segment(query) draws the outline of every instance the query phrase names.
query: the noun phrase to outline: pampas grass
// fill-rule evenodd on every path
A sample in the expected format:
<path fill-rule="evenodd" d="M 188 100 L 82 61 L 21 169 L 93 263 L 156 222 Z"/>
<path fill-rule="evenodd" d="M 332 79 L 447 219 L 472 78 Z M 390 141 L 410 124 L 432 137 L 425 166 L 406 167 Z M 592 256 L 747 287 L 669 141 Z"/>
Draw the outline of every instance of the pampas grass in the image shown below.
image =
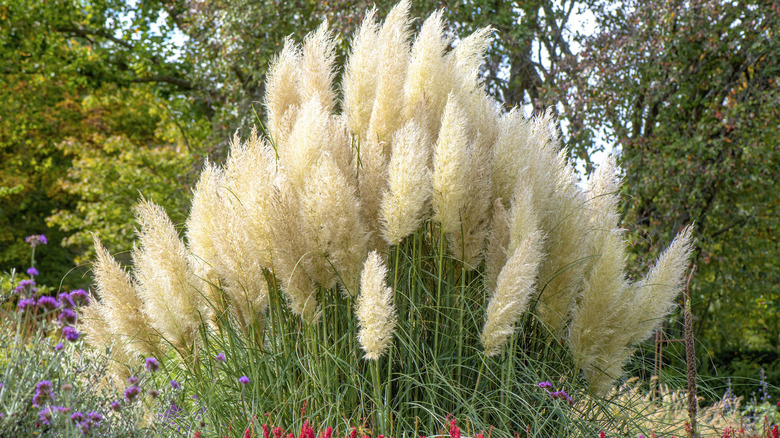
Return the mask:
<path fill-rule="evenodd" d="M 95 272 L 101 297 L 92 314 L 106 320 L 94 328 L 138 340 L 153 332 L 182 356 L 184 369 L 202 373 L 201 352 L 229 347 L 250 380 L 264 383 L 240 393 L 243 407 L 248 395 L 261 411 L 289 411 L 293 403 L 305 398 L 326 418 L 374 416 L 382 433 L 390 433 L 396 422 L 409 426 L 416 416 L 433 429 L 439 415 L 458 411 L 474 417 L 480 426 L 494 424 L 514 431 L 545 413 L 567 420 L 556 433 L 595 431 L 595 412 L 562 410 L 558 405 L 535 409 L 553 401 L 537 392 L 538 379 L 555 379 L 574 393 L 584 386 L 603 394 L 621 374 L 632 347 L 650 335 L 674 305 L 690 255 L 691 229 L 683 230 L 645 278 L 633 284 L 626 276 L 626 243 L 617 218 L 619 180 L 614 162 L 604 166 L 583 190 L 558 136 L 550 112 L 527 120 L 517 109 L 506 112 L 485 90 L 478 71 L 493 31 L 485 28 L 452 45 L 439 11 L 428 17 L 415 40 L 410 33 L 409 1 L 402 1 L 379 23 L 371 10 L 354 38 L 340 87 L 336 84 L 335 37 L 324 24 L 298 44 L 289 38 L 269 69 L 265 100 L 268 137 L 253 132 L 246 142 L 235 138 L 225 165 L 207 164 L 194 191 L 191 214 L 185 226 L 186 246 L 161 208 L 145 200 L 138 206 L 139 245 L 134 252 L 133 281 L 100 250 Z M 125 315 L 133 321 L 111 322 L 116 303 L 133 301 L 142 312 Z M 232 395 L 225 393 L 213 401 L 228 413 Z M 130 343 L 128 349 L 140 354 L 142 344 Z"/>

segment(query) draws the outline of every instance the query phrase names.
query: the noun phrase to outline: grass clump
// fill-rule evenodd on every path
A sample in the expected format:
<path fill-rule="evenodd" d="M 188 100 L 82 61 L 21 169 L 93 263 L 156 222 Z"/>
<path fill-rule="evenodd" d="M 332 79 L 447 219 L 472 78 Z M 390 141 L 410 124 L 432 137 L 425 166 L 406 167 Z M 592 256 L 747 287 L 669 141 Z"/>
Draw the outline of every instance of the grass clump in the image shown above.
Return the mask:
<path fill-rule="evenodd" d="M 353 40 L 337 98 L 334 37 L 324 24 L 298 44 L 289 39 L 269 70 L 266 88 L 267 136 L 254 132 L 246 142 L 235 138 L 225 165 L 207 164 L 196 187 L 183 241 L 161 207 L 144 199 L 135 210 L 140 226 L 132 274 L 121 268 L 96 239 L 98 257 L 94 267 L 97 294 L 84 329 L 94 346 L 111 345 L 116 364 L 151 355 L 165 364 L 165 370 L 196 395 L 176 408 L 203 414 L 203 425 L 183 425 L 222 434 L 266 414 L 277 424 L 295 425 L 302 405 L 317 424 L 367 424 L 373 434 L 432 433 L 449 425 L 448 414 L 469 419 L 470 430 L 537 431 L 544 436 L 593 436 L 614 422 L 598 402 L 584 402 L 587 393 L 604 393 L 620 375 L 633 345 L 648 337 L 671 308 L 679 292 L 691 250 L 691 227 L 683 229 L 644 279 L 631 283 L 626 277 L 626 242 L 618 225 L 618 170 L 610 161 L 582 189 L 561 145 L 549 114 L 526 120 L 517 109 L 507 112 L 487 94 L 477 74 L 492 31 L 485 28 L 455 43 L 446 34 L 440 12 L 430 15 L 413 41 L 410 32 L 409 1 L 402 1 L 380 23 L 371 10 Z"/>

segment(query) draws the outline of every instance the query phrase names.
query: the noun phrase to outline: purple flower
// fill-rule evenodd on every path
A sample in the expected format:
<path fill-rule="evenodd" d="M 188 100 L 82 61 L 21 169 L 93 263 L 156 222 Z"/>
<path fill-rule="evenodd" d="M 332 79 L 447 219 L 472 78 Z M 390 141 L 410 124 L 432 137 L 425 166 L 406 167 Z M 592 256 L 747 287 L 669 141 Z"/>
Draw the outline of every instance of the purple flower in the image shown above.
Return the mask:
<path fill-rule="evenodd" d="M 180 383 L 175 380 L 171 380 L 170 382 L 171 386 L 174 390 L 178 390 L 180 387 Z"/>
<path fill-rule="evenodd" d="M 57 308 L 57 300 L 54 298 L 50 296 L 43 296 L 38 299 L 37 305 L 44 308 L 48 310 L 52 310 L 56 308 Z"/>
<path fill-rule="evenodd" d="M 128 402 L 132 402 L 140 393 L 140 388 L 137 386 L 133 385 L 125 390 L 124 396 L 125 398 Z"/>
<path fill-rule="evenodd" d="M 47 239 L 45 235 L 41 234 L 42 235 L 32 235 L 28 236 L 25 238 L 25 242 L 31 245 L 32 248 L 34 248 L 40 244 L 48 244 Z"/>
<path fill-rule="evenodd" d="M 53 386 L 51 382 L 47 380 L 44 380 L 39 382 L 36 386 L 36 390 L 42 392 L 42 393 L 51 394 L 53 390 Z"/>
<path fill-rule="evenodd" d="M 18 305 L 19 309 L 23 310 L 37 306 L 36 305 L 36 300 L 33 298 L 29 298 L 27 299 L 23 299 L 19 300 Z"/>
<path fill-rule="evenodd" d="M 154 358 L 150 357 L 145 359 L 145 366 L 147 370 L 151 372 L 155 372 L 159 369 L 159 365 L 158 361 Z"/>
<path fill-rule="evenodd" d="M 148 393 L 151 397 L 156 398 L 159 396 L 159 392 L 157 390 L 153 389 L 152 389 L 148 391 Z"/>
<path fill-rule="evenodd" d="M 89 297 L 87 292 L 82 289 L 77 289 L 70 292 L 71 303 L 72 301 L 76 306 L 81 306 L 89 304 Z"/>
<path fill-rule="evenodd" d="M 552 388 L 552 384 L 548 381 L 543 381 L 538 384 L 539 387 L 543 389 L 550 389 Z"/>
<path fill-rule="evenodd" d="M 59 343 L 55 345 L 55 351 L 59 351 L 63 349 L 64 347 L 63 343 L 59 342 Z"/>
<path fill-rule="evenodd" d="M 32 404 L 34 407 L 39 408 L 45 405 L 49 400 L 52 396 L 53 389 L 51 381 L 44 380 L 39 382 L 36 386 L 36 391 L 33 397 Z"/>
<path fill-rule="evenodd" d="M 127 380 L 128 384 L 132 385 L 136 385 L 139 381 L 138 377 L 134 376 L 130 376 Z"/>
<path fill-rule="evenodd" d="M 565 391 L 561 390 L 562 391 L 553 392 L 549 393 L 549 397 L 553 398 L 554 399 L 559 399 L 566 400 L 569 404 L 573 404 L 573 400 L 571 398 Z"/>
<path fill-rule="evenodd" d="M 72 299 L 69 293 L 60 293 L 59 295 L 58 293 L 59 305 L 60 307 L 65 308 L 71 309 L 75 307 Z"/>
<path fill-rule="evenodd" d="M 225 362 L 226 360 L 225 354 L 224 353 L 220 353 L 215 356 L 215 359 L 221 362 Z"/>
<path fill-rule="evenodd" d="M 102 415 L 97 412 L 94 412 L 94 411 L 87 414 L 87 418 L 91 421 L 96 425 L 98 425 L 102 420 Z"/>
<path fill-rule="evenodd" d="M 72 342 L 76 342 L 79 338 L 80 336 L 80 332 L 79 332 L 74 328 L 70 326 L 66 326 L 62 328 L 63 337 L 64 336 L 68 341 Z"/>
<path fill-rule="evenodd" d="M 39 275 L 39 274 L 38 270 L 34 267 L 31 267 L 26 270 L 27 274 L 31 276 L 35 276 Z"/>
<path fill-rule="evenodd" d="M 121 409 L 121 402 L 119 401 L 113 401 L 110 405 L 111 409 L 116 412 L 119 412 Z"/>
<path fill-rule="evenodd" d="M 244 375 L 238 379 L 238 382 L 244 385 L 248 384 L 250 381 L 250 379 L 246 376 Z"/>
<path fill-rule="evenodd" d="M 51 410 L 47 407 L 45 408 L 40 410 L 39 414 L 39 418 L 42 424 L 46 425 L 50 425 L 51 424 L 52 416 Z"/>
<path fill-rule="evenodd" d="M 83 421 L 85 417 L 84 416 L 81 412 L 74 412 L 70 417 L 72 422 L 73 421 L 75 423 Z"/>
<path fill-rule="evenodd" d="M 62 310 L 62 311 L 58 317 L 59 322 L 63 325 L 68 324 L 75 324 L 77 320 L 77 314 L 72 310 L 67 308 Z M 40 306 L 40 301 L 39 304 Z"/>

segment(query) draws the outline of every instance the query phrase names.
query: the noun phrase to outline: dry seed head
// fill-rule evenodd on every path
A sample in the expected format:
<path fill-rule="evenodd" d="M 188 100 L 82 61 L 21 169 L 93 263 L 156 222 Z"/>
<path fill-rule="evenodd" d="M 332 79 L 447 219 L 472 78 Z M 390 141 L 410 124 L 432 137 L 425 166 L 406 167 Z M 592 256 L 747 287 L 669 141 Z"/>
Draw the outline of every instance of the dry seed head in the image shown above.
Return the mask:
<path fill-rule="evenodd" d="M 461 209 L 466 201 L 469 163 L 468 149 L 470 144 L 466 131 L 467 121 L 465 113 L 460 109 L 453 95 L 449 96 L 442 118 L 442 125 L 434 151 L 433 194 L 432 201 L 434 213 L 434 219 L 440 223 L 444 233 L 449 234 L 460 230 L 460 217 Z"/>
<path fill-rule="evenodd" d="M 420 126 L 425 129 L 432 142 L 436 141 L 441 123 L 441 115 L 447 102 L 447 98 L 452 88 L 452 76 L 450 70 L 446 68 L 445 59 L 445 53 L 450 43 L 450 39 L 444 34 L 444 22 L 442 18 L 443 10 L 432 13 L 424 23 L 412 47 L 404 88 L 405 100 L 405 119 L 415 119 Z"/>
<path fill-rule="evenodd" d="M 495 292 L 490 299 L 486 313 L 486 321 L 481 336 L 481 341 L 485 349 L 485 355 L 494 356 L 500 353 L 505 344 L 514 333 L 515 326 L 527 308 L 529 300 L 534 291 L 538 267 L 542 257 L 540 250 L 541 244 L 541 235 L 537 232 L 528 236 L 514 252 L 503 268 L 498 278 Z"/>
<path fill-rule="evenodd" d="M 381 207 L 382 193 L 387 189 L 387 168 L 388 162 L 383 149 L 385 145 L 379 143 L 374 135 L 369 135 L 368 140 L 360 144 L 360 156 L 359 161 L 361 165 L 359 169 L 358 185 L 361 203 L 361 215 L 370 233 L 369 242 L 369 248 L 374 250 L 381 251 L 385 248 L 386 243 L 381 234 L 381 226 L 379 218 Z"/>
<path fill-rule="evenodd" d="M 390 143 L 393 133 L 404 124 L 403 116 L 404 100 L 404 86 L 409 54 L 409 12 L 410 4 L 409 0 L 405 0 L 398 3 L 389 13 L 379 33 L 377 43 L 377 52 L 379 63 L 376 73 L 377 77 L 375 98 L 368 129 L 369 135 L 375 135 L 379 143 Z"/>
<path fill-rule="evenodd" d="M 372 251 L 367 257 L 361 274 L 360 291 L 357 302 L 356 314 L 358 321 L 358 340 L 365 353 L 365 359 L 376 360 L 386 352 L 392 341 L 396 320 L 396 314 L 393 299 L 393 290 L 386 285 L 387 269 L 376 251 Z"/>
<path fill-rule="evenodd" d="M 368 11 L 351 44 L 350 54 L 347 59 L 342 84 L 344 100 L 343 106 L 349 128 L 354 133 L 362 140 L 366 139 L 370 119 L 376 94 L 377 78 L 376 72 L 378 65 L 376 61 L 379 32 L 379 26 L 375 20 L 376 8 L 372 8 Z"/>
<path fill-rule="evenodd" d="M 186 235 L 189 248 L 193 256 L 192 261 L 197 275 L 203 276 L 214 267 L 217 255 L 213 242 L 213 238 L 216 232 L 216 228 L 221 216 L 221 203 L 218 198 L 217 192 L 221 183 L 222 173 L 221 169 L 212 163 L 206 162 L 199 179 L 193 192 L 192 204 L 189 216 L 186 222 Z"/>
<path fill-rule="evenodd" d="M 491 223 L 487 238 L 487 247 L 485 259 L 485 282 L 488 293 L 491 298 L 495 290 L 498 277 L 508 258 L 508 249 L 510 242 L 510 218 L 509 214 L 503 205 L 501 199 L 496 199 L 493 203 L 493 211 L 491 219 Z"/>
<path fill-rule="evenodd" d="M 280 164 L 291 187 L 298 193 L 302 190 L 306 177 L 319 158 L 326 149 L 330 141 L 330 119 L 328 113 L 320 104 L 317 99 L 307 101 L 303 104 L 296 122 L 290 136 L 290 140 L 287 149 L 279 151 L 281 157 Z"/>
<path fill-rule="evenodd" d="M 138 354 L 147 355 L 154 355 L 159 352 L 160 336 L 150 328 L 150 318 L 142 312 L 143 303 L 130 276 L 109 253 L 97 237 L 93 235 L 96 258 L 93 264 L 93 271 L 96 290 L 101 298 L 101 303 L 94 300 L 90 306 L 95 305 L 98 310 L 96 314 L 103 317 L 109 333 L 121 334 L 121 343 L 126 344 L 126 348 Z M 95 325 L 96 336 L 99 330 L 96 320 Z"/>
<path fill-rule="evenodd" d="M 264 104 L 267 114 L 267 120 L 266 125 L 273 142 L 279 147 L 283 149 L 296 118 L 301 101 L 299 90 L 299 72 L 301 65 L 301 58 L 300 47 L 288 37 L 284 41 L 283 49 L 271 62 L 266 76 Z"/>
<path fill-rule="evenodd" d="M 178 348 L 187 350 L 194 345 L 201 320 L 200 311 L 203 307 L 201 290 L 197 289 L 200 283 L 188 262 L 188 253 L 166 213 L 161 207 L 147 200 L 142 200 L 135 210 L 137 219 L 141 226 L 138 235 L 142 247 L 133 249 L 134 272 L 138 285 L 137 290 L 144 304 L 142 309 L 150 318 L 152 326 L 164 337 Z"/>
<path fill-rule="evenodd" d="M 422 222 L 429 208 L 429 202 L 431 194 L 431 175 L 427 166 L 430 148 L 428 138 L 422 129 L 415 122 L 409 122 L 395 134 L 393 148 L 388 170 L 388 189 L 383 192 L 381 207 L 382 233 L 389 245 L 398 245 L 403 238 L 415 232 Z"/>
<path fill-rule="evenodd" d="M 317 265 L 315 276 L 319 284 L 325 288 L 332 288 L 338 283 L 342 283 L 351 293 L 356 293 L 357 279 L 367 252 L 368 233 L 361 219 L 359 201 L 354 189 L 329 155 L 322 155 L 307 180 L 301 199 L 303 226 L 310 235 L 318 255 L 315 259 Z"/>
<path fill-rule="evenodd" d="M 630 330 L 637 343 L 646 339 L 658 328 L 663 317 L 667 315 L 674 306 L 674 302 L 684 286 L 685 276 L 693 248 L 692 235 L 694 226 L 690 225 L 680 231 L 668 248 L 660 255 L 655 265 L 642 280 L 632 286 L 633 300 L 629 308 L 630 313 L 629 320 L 634 322 Z"/>
<path fill-rule="evenodd" d="M 336 103 L 336 94 L 334 88 L 335 70 L 336 42 L 328 28 L 327 23 L 323 22 L 316 31 L 307 35 L 303 43 L 300 79 L 299 83 L 301 100 L 305 102 L 313 100 L 317 101 L 327 114 L 332 112 Z"/>

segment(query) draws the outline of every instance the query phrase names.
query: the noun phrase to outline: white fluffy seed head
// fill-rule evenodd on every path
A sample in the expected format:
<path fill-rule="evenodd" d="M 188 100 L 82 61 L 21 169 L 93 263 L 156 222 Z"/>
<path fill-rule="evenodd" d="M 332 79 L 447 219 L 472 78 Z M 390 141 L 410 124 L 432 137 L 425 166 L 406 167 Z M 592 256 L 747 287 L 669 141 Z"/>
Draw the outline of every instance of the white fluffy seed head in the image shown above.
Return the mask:
<path fill-rule="evenodd" d="M 358 340 L 365 353 L 365 358 L 371 360 L 377 360 L 385 353 L 392 343 L 396 321 L 396 315 L 393 300 L 393 290 L 386 285 L 387 269 L 376 251 L 372 251 L 367 257 L 361 274 L 360 291 L 357 302 L 356 314 L 358 321 Z"/>
<path fill-rule="evenodd" d="M 394 137 L 392 153 L 388 169 L 388 185 L 382 196 L 381 211 L 382 232 L 385 239 L 390 245 L 398 245 L 403 238 L 415 232 L 422 222 L 429 208 L 429 202 L 431 194 L 431 176 L 427 165 L 431 149 L 427 135 L 417 124 L 412 121 L 399 130 Z"/>
<path fill-rule="evenodd" d="M 485 325 L 482 332 L 481 341 L 485 349 L 485 355 L 494 356 L 500 353 L 504 345 L 514 333 L 515 325 L 527 309 L 529 300 L 533 293 L 538 269 L 542 256 L 540 251 L 541 245 L 541 235 L 537 232 L 529 235 L 515 251 L 502 269 L 498 277 L 495 293 L 491 297 L 487 308 Z"/>

